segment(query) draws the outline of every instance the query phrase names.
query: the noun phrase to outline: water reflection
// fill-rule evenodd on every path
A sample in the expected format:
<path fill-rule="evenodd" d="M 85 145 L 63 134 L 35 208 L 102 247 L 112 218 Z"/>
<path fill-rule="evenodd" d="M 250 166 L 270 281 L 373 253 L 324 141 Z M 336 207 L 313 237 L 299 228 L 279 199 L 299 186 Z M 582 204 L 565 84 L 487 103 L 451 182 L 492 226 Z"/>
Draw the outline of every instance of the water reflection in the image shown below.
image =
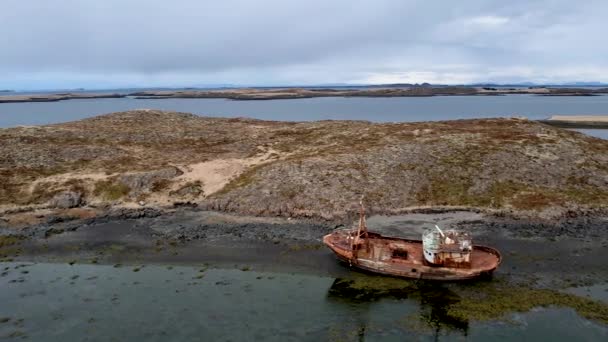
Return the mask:
<path fill-rule="evenodd" d="M 370 330 L 370 317 L 369 313 L 374 311 L 373 306 L 385 299 L 400 300 L 405 305 L 405 300 L 419 304 L 417 313 L 406 313 L 411 306 L 403 305 L 406 312 L 401 322 L 407 330 L 429 333 L 433 335 L 435 340 L 439 340 L 439 336 L 454 333 L 464 336 L 468 336 L 469 326 L 468 320 L 460 317 L 453 316 L 448 313 L 448 307 L 460 300 L 459 296 L 448 288 L 437 283 L 403 281 L 403 287 L 378 288 L 363 286 L 355 280 L 350 279 L 336 278 L 327 293 L 328 300 L 335 304 L 340 304 L 352 310 L 357 325 L 351 328 L 351 332 L 355 333 L 360 341 L 365 340 L 366 334 Z M 392 311 L 392 314 L 398 315 L 401 313 Z M 378 332 L 373 330 L 374 335 Z"/>
<path fill-rule="evenodd" d="M 168 340 L 243 341 L 383 341 L 459 339 L 486 340 L 606 340 L 608 327 L 583 319 L 571 308 L 556 308 L 539 310 L 514 306 L 522 299 L 529 301 L 531 297 L 518 288 L 508 289 L 498 281 L 463 284 L 440 284 L 366 275 L 353 272 L 338 279 L 314 275 L 259 272 L 251 270 L 180 266 L 144 265 L 114 267 L 110 265 L 0 263 L 0 339 L 11 335 L 35 341 L 67 341 L 88 339 L 97 341 L 126 340 L 164 341 Z M 501 315 L 486 319 L 478 315 L 497 308 Z M 569 303 L 579 307 L 583 302 L 565 296 Z M 590 306 L 597 313 L 605 312 L 602 306 Z M 535 297 L 543 291 L 532 292 Z"/>
<path fill-rule="evenodd" d="M 448 289 L 435 285 L 424 284 L 419 290 L 421 307 L 420 312 L 420 318 L 422 322 L 426 322 L 433 330 L 436 338 L 438 337 L 442 329 L 459 332 L 466 336 L 468 335 L 469 324 L 468 320 L 458 317 L 450 315 L 447 310 L 448 306 L 459 301 L 458 295 Z"/>

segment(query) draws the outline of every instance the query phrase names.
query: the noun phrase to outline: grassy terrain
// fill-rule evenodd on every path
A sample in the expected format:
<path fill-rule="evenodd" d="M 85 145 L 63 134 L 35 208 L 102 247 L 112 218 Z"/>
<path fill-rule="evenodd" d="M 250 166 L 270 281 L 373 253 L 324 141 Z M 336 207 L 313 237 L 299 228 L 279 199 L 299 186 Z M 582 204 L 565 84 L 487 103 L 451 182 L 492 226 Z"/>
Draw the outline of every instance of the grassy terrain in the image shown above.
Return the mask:
<path fill-rule="evenodd" d="M 197 201 L 210 208 L 259 215 L 319 216 L 328 218 L 343 215 L 364 193 L 372 210 L 378 213 L 398 211 L 403 208 L 441 205 L 466 206 L 534 213 L 555 212 L 603 207 L 608 203 L 608 141 L 603 140 L 521 119 L 486 119 L 437 122 L 374 124 L 361 121 L 278 122 L 243 119 L 202 118 L 190 114 L 144 110 L 111 114 L 69 123 L 36 127 L 0 129 L 0 205 L 19 205 L 44 204 L 57 193 L 66 190 L 81 191 L 87 201 L 134 201 L 151 193 L 164 194 L 172 198 L 184 193 L 198 193 Z M 155 178 L 140 189 L 120 182 L 124 174 L 152 172 L 172 166 L 184 168 L 196 163 L 224 159 L 241 160 L 272 151 L 272 159 L 251 165 L 217 192 L 201 194 L 194 185 L 193 191 L 172 188 L 173 178 Z"/>
<path fill-rule="evenodd" d="M 129 194 L 130 188 L 126 185 L 109 180 L 102 180 L 95 183 L 95 187 L 93 193 L 95 196 L 99 196 L 110 201 L 117 200 Z"/>

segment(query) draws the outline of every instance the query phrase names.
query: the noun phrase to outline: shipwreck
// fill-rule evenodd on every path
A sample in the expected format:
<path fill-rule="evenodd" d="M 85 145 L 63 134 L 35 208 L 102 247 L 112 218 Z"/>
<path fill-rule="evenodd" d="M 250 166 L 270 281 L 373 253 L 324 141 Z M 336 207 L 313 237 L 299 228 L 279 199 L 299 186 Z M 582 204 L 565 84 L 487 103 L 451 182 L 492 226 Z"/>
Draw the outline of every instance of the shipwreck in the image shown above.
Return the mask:
<path fill-rule="evenodd" d="M 471 235 L 466 232 L 452 229 L 444 230 L 437 226 L 424 232 L 421 240 L 415 240 L 396 237 L 389 237 L 368 231 L 365 216 L 365 210 L 361 201 L 358 227 L 350 229 L 339 229 L 323 237 L 323 241 L 336 255 L 341 260 L 347 262 L 350 266 L 363 270 L 386 275 L 409 278 L 433 280 L 461 280 L 477 278 L 491 275 L 501 262 L 501 254 L 494 248 L 473 244 Z"/>

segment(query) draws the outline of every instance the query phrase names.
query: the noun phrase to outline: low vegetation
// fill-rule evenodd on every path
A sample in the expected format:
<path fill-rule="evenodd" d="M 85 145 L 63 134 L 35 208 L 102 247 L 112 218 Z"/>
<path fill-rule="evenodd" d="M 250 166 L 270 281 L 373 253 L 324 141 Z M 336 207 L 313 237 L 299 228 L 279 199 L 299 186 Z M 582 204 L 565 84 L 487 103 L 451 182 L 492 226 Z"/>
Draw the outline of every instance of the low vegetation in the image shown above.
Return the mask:
<path fill-rule="evenodd" d="M 109 201 L 142 199 L 152 193 L 166 195 L 169 199 L 195 201 L 206 208 L 258 215 L 307 216 L 330 218 L 343 216 L 363 193 L 371 210 L 377 213 L 395 213 L 405 208 L 442 205 L 512 210 L 537 215 L 604 207 L 608 201 L 608 141 L 522 119 L 488 119 L 436 122 L 376 124 L 360 121 L 278 122 L 243 119 L 202 118 L 190 114 L 143 110 L 110 114 L 74 122 L 47 126 L 0 129 L 0 205 L 27 205 L 46 202 L 56 193 L 66 190 L 81 192 L 87 200 Z M 178 172 L 165 171 L 176 165 L 186 170 L 189 165 L 221 159 L 243 160 L 269 153 L 275 157 L 252 164 L 242 172 L 232 177 L 224 188 L 214 193 L 204 193 L 204 184 L 195 184 L 196 178 L 177 183 Z M 129 187 L 119 181 L 127 174 L 152 172 L 165 170 L 163 176 L 129 177 Z"/>
<path fill-rule="evenodd" d="M 102 180 L 95 183 L 93 194 L 107 200 L 112 201 L 117 200 L 129 194 L 130 188 L 123 184 L 110 180 Z"/>

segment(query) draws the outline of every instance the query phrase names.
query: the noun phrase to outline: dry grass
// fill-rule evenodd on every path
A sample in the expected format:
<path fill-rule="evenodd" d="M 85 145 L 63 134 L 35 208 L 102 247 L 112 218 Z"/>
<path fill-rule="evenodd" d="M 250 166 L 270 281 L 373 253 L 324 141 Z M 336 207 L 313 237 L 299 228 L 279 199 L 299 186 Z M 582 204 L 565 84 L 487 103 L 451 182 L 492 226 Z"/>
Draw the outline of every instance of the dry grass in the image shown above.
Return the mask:
<path fill-rule="evenodd" d="M 252 183 L 256 180 L 256 173 L 261 169 L 273 163 L 268 161 L 268 163 L 264 163 L 253 166 L 248 169 L 231 181 L 219 191 L 214 194 L 214 197 L 220 196 L 223 194 L 229 193 L 233 190 L 245 187 Z"/>
<path fill-rule="evenodd" d="M 381 211 L 421 205 L 454 205 L 539 211 L 552 206 L 599 206 L 608 203 L 608 142 L 524 120 L 506 119 L 463 120 L 439 122 L 373 124 L 360 121 L 276 122 L 242 119 L 202 118 L 187 114 L 144 110 L 112 114 L 75 122 L 29 129 L 15 128 L 0 131 L 0 204 L 42 203 L 61 190 L 72 189 L 110 201 L 128 196 L 130 189 L 115 182 L 122 174 L 160 169 L 168 165 L 187 166 L 211 161 L 242 160 L 254 159 L 264 151 L 276 151 L 281 158 L 251 166 L 227 184 L 223 183 L 207 195 L 221 207 L 271 214 L 276 213 L 287 214 L 292 207 L 316 213 L 340 211 L 363 193 Z M 106 173 L 107 180 L 80 184 L 46 183 L 45 176 L 76 173 Z M 167 179 L 153 183 L 151 191 L 155 195 L 179 196 L 181 188 Z M 196 184 L 186 185 L 196 191 Z"/>
<path fill-rule="evenodd" d="M 129 187 L 125 185 L 112 180 L 100 180 L 95 183 L 93 193 L 94 195 L 110 201 L 121 199 L 123 197 L 128 195 L 130 191 Z"/>
<path fill-rule="evenodd" d="M 171 184 L 173 183 L 171 180 L 167 179 L 158 179 L 160 180 L 155 180 L 152 185 L 151 190 L 153 192 L 162 192 L 170 188 Z"/>

